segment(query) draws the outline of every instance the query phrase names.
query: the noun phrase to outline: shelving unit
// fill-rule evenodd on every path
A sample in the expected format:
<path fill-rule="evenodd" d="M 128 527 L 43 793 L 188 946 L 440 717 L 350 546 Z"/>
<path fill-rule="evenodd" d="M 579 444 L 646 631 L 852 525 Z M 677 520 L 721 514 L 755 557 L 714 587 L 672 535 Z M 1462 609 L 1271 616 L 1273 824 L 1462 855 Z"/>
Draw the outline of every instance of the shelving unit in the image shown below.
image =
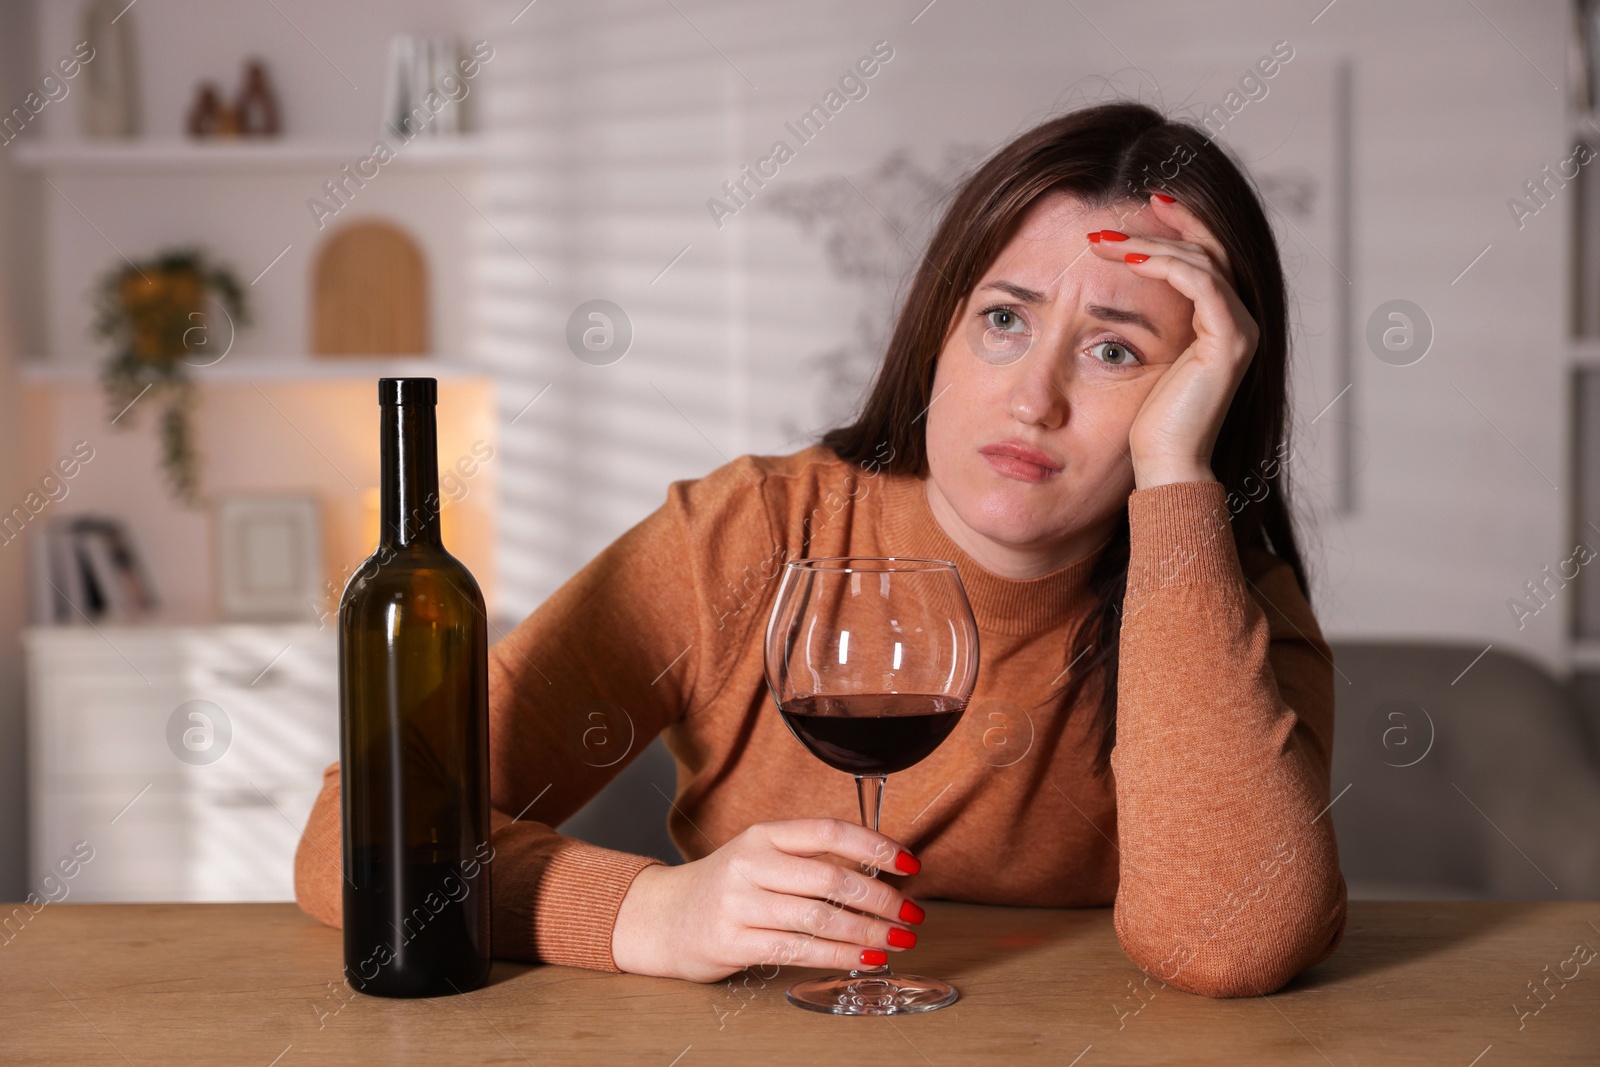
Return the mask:
<path fill-rule="evenodd" d="M 317 196 L 324 179 L 337 179 L 344 168 L 384 188 L 390 201 L 374 201 L 371 193 L 357 198 L 355 214 L 395 214 L 393 193 L 424 176 L 435 182 L 440 174 L 471 176 L 497 154 L 488 137 L 475 133 L 406 139 L 394 134 L 383 136 L 375 132 L 370 136 L 198 139 L 163 137 L 119 139 L 41 138 L 17 144 L 10 150 L 15 164 L 23 170 L 76 183 L 56 189 L 73 206 L 63 213 L 69 227 L 91 216 L 105 222 L 104 200 L 85 205 L 79 190 L 105 189 L 108 182 L 169 177 L 206 183 L 207 195 L 256 179 L 277 180 L 285 189 L 284 200 Z M 382 375 L 425 375 L 453 378 L 475 373 L 432 354 L 414 357 L 358 357 L 320 358 L 292 350 L 283 354 L 233 355 L 213 365 L 196 364 L 195 377 L 202 384 L 245 383 L 252 381 L 334 381 Z M 23 382 L 43 386 L 73 384 L 97 380 L 100 357 L 68 349 L 34 354 L 20 361 Z M 445 283 L 460 249 L 434 249 L 429 261 L 440 269 L 434 284 Z M 388 162 L 361 168 L 381 140 L 393 153 Z M 463 202 L 454 212 L 468 217 L 474 209 Z M 156 209 L 169 214 L 180 209 L 170 202 Z M 275 345 L 296 338 L 274 338 Z"/>
<path fill-rule="evenodd" d="M 353 356 L 319 357 L 302 354 L 272 356 L 258 355 L 225 357 L 211 366 L 196 366 L 192 376 L 198 384 L 245 384 L 258 381 L 339 381 L 390 376 L 425 376 L 443 379 L 464 379 L 485 377 L 480 369 L 427 356 L 409 357 L 371 357 Z M 35 357 L 20 361 L 20 377 L 24 383 L 45 385 L 86 383 L 98 381 L 99 363 L 67 362 Z"/>
<path fill-rule="evenodd" d="M 158 614 L 137 621 L 34 625 L 23 631 L 28 710 L 5 739 L 30 754 L 26 802 L 0 811 L 31 836 L 30 858 L 0 856 L 35 879 L 82 838 L 97 855 L 72 886 L 74 900 L 292 900 L 292 860 L 323 769 L 338 756 L 335 628 L 331 617 L 280 623 L 224 622 L 215 592 L 217 524 L 211 508 L 175 505 L 164 482 L 157 393 L 111 421 L 99 374 L 111 347 L 93 333 L 94 293 L 107 270 L 169 248 L 200 245 L 249 289 L 250 322 L 226 356 L 192 354 L 191 378 L 201 394 L 190 415 L 207 503 L 252 493 L 312 496 L 320 502 L 324 577 L 335 595 L 375 543 L 379 413 L 372 379 L 384 375 L 440 378 L 439 473 L 451 486 L 442 521 L 457 523 L 451 550 L 474 571 L 493 615 L 500 454 L 493 374 L 472 366 L 480 251 L 489 240 L 481 176 L 501 151 L 486 133 L 401 138 L 378 129 L 390 35 L 471 22 L 472 6 L 407 0 L 386 6 L 333 3 L 303 35 L 272 5 L 245 6 L 221 18 L 197 18 L 186 5 L 137 5 L 125 14 L 135 31 L 142 137 L 92 140 L 78 134 L 82 80 L 0 155 L 27 218 L 16 259 L 32 276 L 27 299 L 14 309 L 28 351 L 17 360 L 21 454 L 14 463 L 42 497 L 41 478 L 84 441 L 93 451 L 29 525 L 29 551 L 47 522 L 81 513 L 123 519 L 160 600 Z M 339 228 L 371 217 L 395 222 L 415 240 L 427 260 L 429 328 L 425 355 L 313 356 L 312 297 L 318 253 Z M 269 63 L 285 131 L 279 138 L 193 140 L 181 134 L 197 81 L 220 78 L 226 93 L 243 59 L 254 55 Z M 210 701 L 232 722 L 231 748 L 212 764 L 190 763 L 166 739 L 172 715 L 188 701 Z M 31 2 L 34 45 L 26 69 L 48 69 L 79 34 L 79 6 Z M 347 171 L 363 179 L 342 201 L 325 191 Z M 393 157 L 361 168 L 381 140 Z M 331 216 L 310 210 L 315 199 L 336 209 Z"/>
<path fill-rule="evenodd" d="M 26 381 L 39 384 L 70 383 L 91 375 L 82 297 L 95 283 L 94 259 L 195 240 L 212 244 L 252 286 L 258 271 L 276 295 L 265 300 L 253 345 L 270 353 L 299 353 L 307 341 L 298 324 L 299 308 L 285 316 L 282 302 L 285 285 L 303 287 L 308 253 L 327 236 L 326 229 L 366 215 L 400 219 L 426 252 L 433 292 L 434 359 L 444 344 L 463 337 L 466 276 L 458 267 L 471 253 L 462 236 L 481 215 L 473 188 L 486 163 L 514 155 L 502 142 L 481 133 L 404 137 L 380 134 L 375 125 L 370 132 L 198 140 L 174 136 L 92 139 L 74 136 L 40 137 L 11 146 L 10 159 L 19 170 L 41 176 L 49 185 L 43 191 L 45 263 L 51 293 L 42 309 L 48 354 L 34 354 L 23 371 Z M 213 381 L 245 380 L 255 373 L 274 381 L 299 376 L 314 381 L 366 372 L 340 370 L 302 355 L 244 360 L 235 354 L 239 367 L 217 365 Z M 436 362 L 398 360 L 401 371 L 454 373 Z M 391 149 L 387 163 L 374 161 L 374 146 L 381 142 Z M 330 180 L 349 190 L 342 199 L 328 189 Z M 318 216 L 313 201 L 333 210 Z M 282 265 L 272 257 L 295 250 Z"/>
<path fill-rule="evenodd" d="M 203 393 L 194 422 L 208 491 L 219 493 L 310 491 L 323 500 L 327 559 L 335 570 L 354 556 L 366 513 L 354 493 L 372 478 L 372 441 L 352 429 L 374 418 L 367 385 L 379 376 L 430 376 L 450 385 L 458 407 L 440 443 L 449 464 L 476 440 L 495 441 L 492 376 L 463 360 L 470 329 L 478 177 L 496 154 L 488 135 L 380 137 L 375 125 L 368 131 L 256 139 L 194 140 L 175 136 L 96 140 L 46 136 L 9 148 L 11 164 L 40 179 L 43 300 L 32 312 L 43 320 L 42 344 L 17 364 L 34 423 L 32 447 L 41 470 L 79 439 L 101 441 L 99 471 L 118 470 L 115 481 L 74 487 L 72 508 L 120 515 L 128 522 L 167 604 L 197 618 L 211 618 L 212 575 L 183 561 L 209 557 L 211 531 L 188 514 L 145 504 L 165 498 L 148 404 L 110 434 L 99 383 L 106 352 L 89 331 L 89 295 L 106 265 L 164 247 L 203 244 L 252 288 L 252 323 L 236 348 L 221 358 L 195 354 L 189 377 Z M 430 334 L 427 353 L 321 356 L 310 353 L 309 291 L 317 250 L 340 226 L 365 218 L 395 220 L 422 246 L 428 267 Z M 463 548 L 492 591 L 492 471 L 474 484 L 470 539 Z M 322 190 L 346 168 L 364 179 L 325 228 L 307 206 L 312 199 L 340 204 Z M 244 427 L 274 444 L 270 463 L 243 447 L 233 430 Z M 388 163 L 358 168 L 381 139 L 394 152 Z"/>
<path fill-rule="evenodd" d="M 382 167 L 444 168 L 480 165 L 492 152 L 485 138 L 472 134 L 437 138 L 420 137 L 408 142 L 395 135 L 381 137 L 375 133 L 371 139 L 311 139 L 297 138 L 209 140 L 152 139 L 35 141 L 18 144 L 13 151 L 18 164 L 27 169 L 51 172 L 173 172 L 194 173 L 335 168 L 371 157 L 376 142 L 382 140 L 393 151 L 393 159 Z"/>

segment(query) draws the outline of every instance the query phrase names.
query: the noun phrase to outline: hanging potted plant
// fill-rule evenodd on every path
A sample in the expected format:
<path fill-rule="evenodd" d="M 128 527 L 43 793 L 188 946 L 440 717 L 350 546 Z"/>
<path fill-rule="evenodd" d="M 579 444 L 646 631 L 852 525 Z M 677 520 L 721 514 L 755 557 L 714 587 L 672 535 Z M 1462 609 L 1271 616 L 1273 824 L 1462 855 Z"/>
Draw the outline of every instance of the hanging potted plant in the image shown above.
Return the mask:
<path fill-rule="evenodd" d="M 220 360 L 232 343 L 234 328 L 249 321 L 244 291 L 228 268 L 214 263 L 198 248 L 167 249 L 146 260 L 118 265 L 104 275 L 96 293 L 95 335 L 113 341 L 117 347 L 100 372 L 114 425 L 129 425 L 135 404 L 158 407 L 163 470 L 173 498 L 190 507 L 200 504 L 198 462 L 194 447 L 191 418 L 196 396 L 189 368 L 208 366 Z"/>

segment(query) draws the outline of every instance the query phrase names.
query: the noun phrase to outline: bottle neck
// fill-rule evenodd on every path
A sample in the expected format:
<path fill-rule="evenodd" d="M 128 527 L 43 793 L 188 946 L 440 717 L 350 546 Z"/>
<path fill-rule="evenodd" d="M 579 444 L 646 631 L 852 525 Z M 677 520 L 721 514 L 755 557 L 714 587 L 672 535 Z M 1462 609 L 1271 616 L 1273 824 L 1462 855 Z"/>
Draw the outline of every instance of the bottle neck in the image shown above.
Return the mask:
<path fill-rule="evenodd" d="M 440 531 L 435 408 L 430 404 L 400 403 L 380 405 L 381 469 L 380 546 L 388 548 L 441 544 Z"/>

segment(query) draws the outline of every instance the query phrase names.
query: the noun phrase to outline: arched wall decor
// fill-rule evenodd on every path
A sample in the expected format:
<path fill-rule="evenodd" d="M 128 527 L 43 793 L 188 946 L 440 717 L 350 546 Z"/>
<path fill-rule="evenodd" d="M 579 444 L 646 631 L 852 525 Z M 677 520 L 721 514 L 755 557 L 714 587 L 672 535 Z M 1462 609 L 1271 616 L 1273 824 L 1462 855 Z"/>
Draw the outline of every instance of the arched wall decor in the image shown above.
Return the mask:
<path fill-rule="evenodd" d="M 392 222 L 366 218 L 343 227 L 327 238 L 318 252 L 312 274 L 311 351 L 322 356 L 418 354 L 429 352 L 429 282 L 425 256 L 416 241 Z"/>

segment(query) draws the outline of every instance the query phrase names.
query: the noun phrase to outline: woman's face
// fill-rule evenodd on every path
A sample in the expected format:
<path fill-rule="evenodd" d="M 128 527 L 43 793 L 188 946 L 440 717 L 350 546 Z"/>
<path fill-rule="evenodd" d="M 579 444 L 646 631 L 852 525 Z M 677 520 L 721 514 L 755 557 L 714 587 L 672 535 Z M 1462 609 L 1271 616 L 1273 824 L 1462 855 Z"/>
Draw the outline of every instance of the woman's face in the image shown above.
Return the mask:
<path fill-rule="evenodd" d="M 1108 229 L 1177 239 L 1180 234 L 1155 220 L 1136 201 L 1092 210 L 1065 193 L 1040 197 L 1023 217 L 1016 232 L 961 305 L 938 358 L 926 431 L 930 501 L 936 513 L 950 510 L 970 531 L 1015 550 L 1042 549 L 1075 542 L 1085 552 L 1101 544 L 1135 484 L 1128 448 L 1130 427 L 1153 386 L 1194 339 L 1191 302 L 1164 281 L 1137 277 L 1120 259 L 1106 260 L 1088 250 L 1087 232 Z M 1007 445 L 1025 451 L 1034 461 L 1004 455 Z"/>

